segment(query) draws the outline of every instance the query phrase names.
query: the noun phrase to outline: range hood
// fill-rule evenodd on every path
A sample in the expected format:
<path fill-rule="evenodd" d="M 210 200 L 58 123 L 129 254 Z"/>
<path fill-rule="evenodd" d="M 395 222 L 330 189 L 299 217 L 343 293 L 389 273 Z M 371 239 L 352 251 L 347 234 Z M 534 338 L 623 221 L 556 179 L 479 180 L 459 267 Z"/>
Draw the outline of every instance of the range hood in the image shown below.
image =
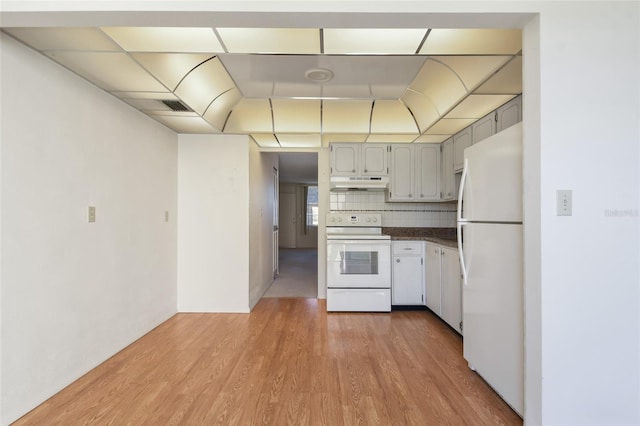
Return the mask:
<path fill-rule="evenodd" d="M 332 176 L 330 179 L 330 190 L 333 191 L 366 190 L 371 191 L 383 191 L 387 189 L 389 182 L 389 178 L 385 176 L 379 177 L 370 176 L 362 177 L 350 177 Z"/>

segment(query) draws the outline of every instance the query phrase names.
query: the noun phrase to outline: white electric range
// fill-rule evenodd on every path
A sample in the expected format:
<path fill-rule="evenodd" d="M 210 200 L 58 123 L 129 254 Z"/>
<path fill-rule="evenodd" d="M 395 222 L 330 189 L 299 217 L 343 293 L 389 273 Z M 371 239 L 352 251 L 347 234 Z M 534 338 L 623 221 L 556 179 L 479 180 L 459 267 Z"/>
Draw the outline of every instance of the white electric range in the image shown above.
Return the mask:
<path fill-rule="evenodd" d="M 391 308 L 391 277 L 390 236 L 382 234 L 382 219 L 380 213 L 329 212 L 326 217 L 327 251 L 327 311 L 376 312 L 389 312 Z"/>

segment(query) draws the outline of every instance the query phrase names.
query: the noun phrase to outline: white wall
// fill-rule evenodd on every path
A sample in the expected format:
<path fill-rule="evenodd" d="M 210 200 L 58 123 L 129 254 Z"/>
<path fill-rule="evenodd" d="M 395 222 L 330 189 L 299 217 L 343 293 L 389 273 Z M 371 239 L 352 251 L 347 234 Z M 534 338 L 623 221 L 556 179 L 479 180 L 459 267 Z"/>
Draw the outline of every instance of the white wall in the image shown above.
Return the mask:
<path fill-rule="evenodd" d="M 253 309 L 273 281 L 273 258 L 274 254 L 273 229 L 274 197 L 274 185 L 273 170 L 278 168 L 278 153 L 261 153 L 255 143 L 251 141 L 249 159 L 249 183 L 250 191 L 249 224 L 249 307 Z"/>
<path fill-rule="evenodd" d="M 1 345 L 1 424 L 8 424 L 174 314 L 176 310 L 177 137 L 174 133 L 31 50 L 0 34 L 2 82 L 1 143 L 2 172 Z M 87 208 L 96 206 L 96 223 L 87 223 Z M 169 211 L 170 222 L 164 222 L 164 211 Z"/>
<path fill-rule="evenodd" d="M 326 239 L 326 215 L 330 209 L 330 153 L 328 148 L 322 148 L 318 153 L 318 193 L 319 213 L 318 238 L 319 242 L 318 247 L 318 299 L 326 299 L 327 290 L 326 275 L 326 258 L 327 254 Z"/>
<path fill-rule="evenodd" d="M 249 146 L 250 142 L 248 136 L 202 135 L 179 135 L 178 194 L 178 311 L 183 312 L 249 312 Z"/>
<path fill-rule="evenodd" d="M 546 424 L 614 425 L 640 424 L 640 212 L 640 174 L 640 3 L 588 2 L 562 3 L 545 5 L 540 16 L 540 106 L 539 110 L 540 194 L 538 214 L 540 222 L 540 270 L 542 422 Z M 555 192 L 558 188 L 573 190 L 573 217 L 555 216 Z M 536 105 L 525 95 L 525 114 Z M 532 143 L 537 128 L 526 142 Z M 537 158 L 527 158 L 533 166 Z M 525 72 L 536 71 L 526 65 Z"/>

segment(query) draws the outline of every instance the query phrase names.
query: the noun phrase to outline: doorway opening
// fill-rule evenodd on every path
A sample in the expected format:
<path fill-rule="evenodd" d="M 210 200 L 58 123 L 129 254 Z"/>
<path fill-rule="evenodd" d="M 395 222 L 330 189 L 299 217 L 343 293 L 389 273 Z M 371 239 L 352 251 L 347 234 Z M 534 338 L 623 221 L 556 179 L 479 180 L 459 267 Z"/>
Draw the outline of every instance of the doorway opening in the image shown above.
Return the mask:
<path fill-rule="evenodd" d="M 263 297 L 285 297 L 318 298 L 318 201 L 318 154 L 314 152 L 279 153 L 278 224 L 278 246 L 277 250 L 278 270 L 273 282 Z"/>

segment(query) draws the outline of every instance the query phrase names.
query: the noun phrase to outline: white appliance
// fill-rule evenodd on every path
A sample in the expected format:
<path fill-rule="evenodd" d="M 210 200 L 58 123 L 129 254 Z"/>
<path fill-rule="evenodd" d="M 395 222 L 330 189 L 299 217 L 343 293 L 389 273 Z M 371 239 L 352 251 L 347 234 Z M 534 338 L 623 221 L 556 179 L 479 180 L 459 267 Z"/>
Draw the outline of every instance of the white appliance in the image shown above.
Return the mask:
<path fill-rule="evenodd" d="M 470 367 L 486 380 L 494 389 L 518 414 L 523 415 L 524 400 L 524 329 L 523 276 L 522 175 L 522 124 L 517 124 L 464 150 L 464 166 L 459 195 L 457 219 L 459 247 L 463 279 L 463 323 L 464 329 L 463 354 Z"/>
<path fill-rule="evenodd" d="M 389 312 L 391 308 L 391 279 L 390 236 L 382 234 L 381 215 L 373 213 L 361 213 L 331 212 L 326 216 L 327 250 L 327 311 L 370 312 Z"/>
<path fill-rule="evenodd" d="M 363 190 L 374 191 L 383 191 L 387 189 L 389 184 L 389 178 L 386 176 L 353 177 L 341 176 L 330 176 L 330 190 L 333 191 Z"/>

